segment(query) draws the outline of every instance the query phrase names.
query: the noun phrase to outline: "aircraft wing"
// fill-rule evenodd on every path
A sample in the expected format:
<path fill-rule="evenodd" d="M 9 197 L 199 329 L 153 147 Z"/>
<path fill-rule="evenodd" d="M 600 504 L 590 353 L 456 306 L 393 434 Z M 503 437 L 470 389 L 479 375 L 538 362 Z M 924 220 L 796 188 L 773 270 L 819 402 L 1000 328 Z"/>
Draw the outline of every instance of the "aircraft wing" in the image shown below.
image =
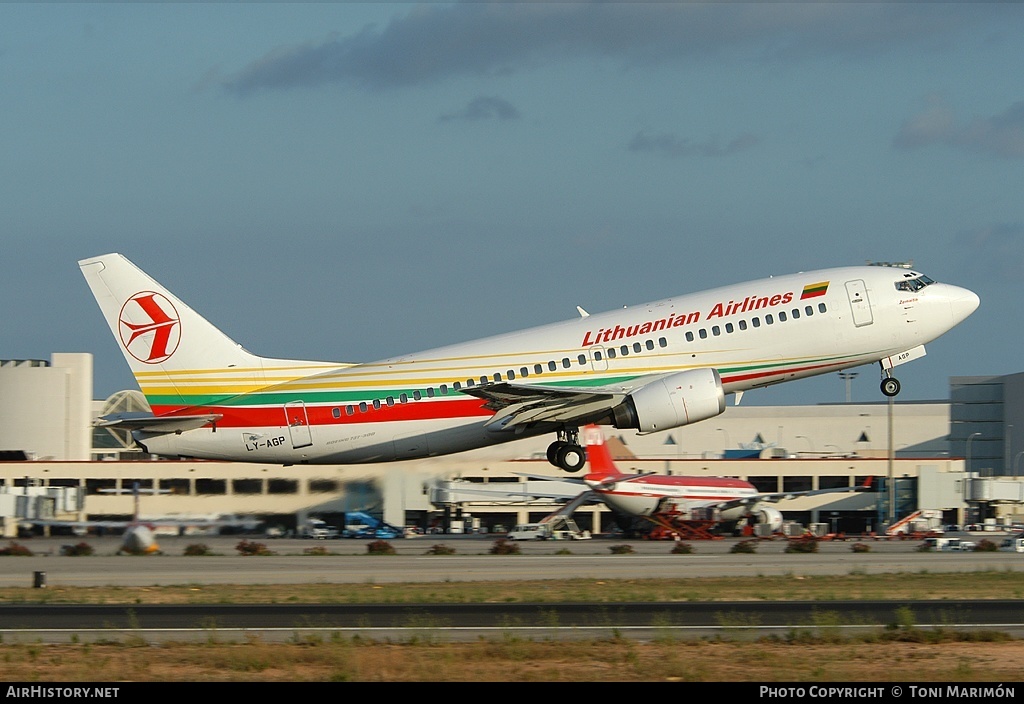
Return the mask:
<path fill-rule="evenodd" d="M 506 489 L 501 485 L 484 486 L 476 483 L 449 481 L 436 486 L 431 493 L 433 499 L 440 503 L 450 503 L 456 501 L 513 501 L 520 502 L 540 499 L 563 500 L 577 500 L 587 503 L 598 503 L 600 499 L 597 494 L 586 487 L 573 483 L 566 487 L 563 482 L 541 481 L 531 481 L 524 484 L 508 484 Z"/>
<path fill-rule="evenodd" d="M 577 484 L 583 486 L 587 485 L 583 479 L 578 477 L 555 477 L 550 475 L 521 473 L 512 473 L 516 476 L 520 476 L 530 480 L 565 483 L 568 484 Z"/>
<path fill-rule="evenodd" d="M 49 519 L 18 519 L 18 523 L 28 525 L 47 527 L 55 527 L 78 528 L 86 529 L 89 528 L 111 528 L 113 529 L 126 528 L 134 523 L 130 521 L 81 521 Z"/>
<path fill-rule="evenodd" d="M 486 400 L 485 407 L 496 412 L 484 426 L 499 425 L 504 428 L 514 428 L 540 422 L 584 424 L 600 417 L 624 400 L 631 389 L 620 387 L 599 386 L 595 387 L 573 387 L 515 384 L 507 381 L 475 387 L 465 388 L 461 392 Z"/>
<path fill-rule="evenodd" d="M 258 521 L 254 521 L 197 518 L 193 519 L 163 518 L 148 519 L 141 518 L 137 520 L 104 520 L 100 521 L 90 520 L 81 521 L 50 519 L 19 519 L 18 523 L 49 527 L 88 528 L 126 528 L 133 525 L 138 525 L 172 527 L 222 527 L 245 526 L 258 524 Z"/>
<path fill-rule="evenodd" d="M 755 505 L 759 503 L 776 503 L 780 501 L 801 497 L 838 493 L 854 493 L 871 491 L 872 477 L 868 478 L 864 484 L 854 487 L 844 487 L 792 492 L 784 492 L 760 494 L 753 496 L 719 502 L 710 502 L 703 504 L 724 510 L 745 505 Z"/>
<path fill-rule="evenodd" d="M 209 423 L 215 422 L 224 416 L 220 414 L 183 415 L 156 416 L 148 413 L 124 413 L 104 416 L 94 422 L 94 426 L 128 430 L 137 430 L 158 434 L 182 432 L 199 428 Z"/>

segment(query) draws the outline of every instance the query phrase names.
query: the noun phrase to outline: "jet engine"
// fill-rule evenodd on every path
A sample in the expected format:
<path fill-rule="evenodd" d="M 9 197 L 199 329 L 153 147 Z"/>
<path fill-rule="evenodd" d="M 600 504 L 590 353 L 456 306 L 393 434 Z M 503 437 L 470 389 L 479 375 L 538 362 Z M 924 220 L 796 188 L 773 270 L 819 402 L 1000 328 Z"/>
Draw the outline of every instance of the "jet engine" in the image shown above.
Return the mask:
<path fill-rule="evenodd" d="M 613 409 L 613 425 L 620 429 L 630 428 L 639 430 L 642 435 L 685 425 L 710 418 L 723 413 L 726 407 L 724 391 L 719 373 L 714 368 L 702 368 L 673 374 L 653 380 L 629 394 L 624 401 Z"/>
<path fill-rule="evenodd" d="M 747 516 L 748 523 L 751 525 L 766 525 L 770 526 L 773 533 L 780 531 L 784 520 L 782 514 L 778 509 L 768 506 L 756 506 Z"/>

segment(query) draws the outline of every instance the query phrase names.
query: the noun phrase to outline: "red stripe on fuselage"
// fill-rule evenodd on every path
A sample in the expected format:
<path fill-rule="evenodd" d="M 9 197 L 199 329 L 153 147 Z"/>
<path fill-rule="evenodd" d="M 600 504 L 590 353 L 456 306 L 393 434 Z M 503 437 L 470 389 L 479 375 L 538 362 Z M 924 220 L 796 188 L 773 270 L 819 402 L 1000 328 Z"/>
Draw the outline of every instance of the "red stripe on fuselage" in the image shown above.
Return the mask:
<path fill-rule="evenodd" d="M 713 502 L 716 501 L 727 501 L 746 497 L 754 498 L 754 495 L 746 494 L 724 494 L 715 496 L 709 495 L 684 495 L 665 496 L 665 498 L 673 500 L 683 500 Z M 628 497 L 630 496 L 649 497 L 659 497 L 660 493 L 639 491 L 633 492 L 621 491 L 597 490 L 597 493 L 604 495 Z"/>
<path fill-rule="evenodd" d="M 326 426 L 361 423 L 422 420 L 485 417 L 493 416 L 493 411 L 484 408 L 484 400 L 471 398 L 466 400 L 450 401 L 422 401 L 403 404 L 397 402 L 394 406 L 382 405 L 380 409 L 373 409 L 372 404 L 366 412 L 360 412 L 357 405 L 354 415 L 346 415 L 346 405 L 316 406 L 305 406 L 309 426 Z M 178 415 L 219 414 L 223 417 L 216 422 L 217 427 L 281 427 L 285 425 L 285 414 L 282 406 L 255 407 L 209 406 L 184 408 L 165 406 L 154 406 L 152 410 L 157 415 Z M 340 417 L 334 417 L 334 408 L 340 409 Z"/>
<path fill-rule="evenodd" d="M 787 368 L 778 370 L 759 372 L 747 374 L 725 375 L 722 376 L 723 384 L 760 379 L 777 376 L 784 376 L 789 374 L 812 370 L 826 369 L 832 367 L 842 367 L 843 363 L 836 362 L 830 363 Z"/>

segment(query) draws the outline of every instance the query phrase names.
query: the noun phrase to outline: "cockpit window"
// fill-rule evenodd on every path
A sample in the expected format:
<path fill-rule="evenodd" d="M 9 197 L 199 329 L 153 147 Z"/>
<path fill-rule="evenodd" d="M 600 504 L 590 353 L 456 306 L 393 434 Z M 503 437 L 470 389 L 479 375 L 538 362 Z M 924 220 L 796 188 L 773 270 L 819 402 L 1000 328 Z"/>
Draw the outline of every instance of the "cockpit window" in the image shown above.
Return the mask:
<path fill-rule="evenodd" d="M 914 278 L 897 281 L 895 284 L 896 289 L 900 291 L 905 291 L 916 292 L 929 285 L 935 283 L 935 281 L 924 275 L 920 275 Z"/>

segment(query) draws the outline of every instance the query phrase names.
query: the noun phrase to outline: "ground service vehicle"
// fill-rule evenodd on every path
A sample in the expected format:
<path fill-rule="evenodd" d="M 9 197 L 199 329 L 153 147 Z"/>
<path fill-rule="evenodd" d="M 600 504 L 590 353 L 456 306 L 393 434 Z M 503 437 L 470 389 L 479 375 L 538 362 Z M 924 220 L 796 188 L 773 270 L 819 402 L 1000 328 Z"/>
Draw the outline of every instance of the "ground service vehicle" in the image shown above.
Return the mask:
<path fill-rule="evenodd" d="M 333 539 L 339 537 L 339 532 L 337 528 L 330 526 L 323 520 L 314 518 L 310 518 L 302 528 L 300 533 L 303 538 L 316 539 Z"/>

